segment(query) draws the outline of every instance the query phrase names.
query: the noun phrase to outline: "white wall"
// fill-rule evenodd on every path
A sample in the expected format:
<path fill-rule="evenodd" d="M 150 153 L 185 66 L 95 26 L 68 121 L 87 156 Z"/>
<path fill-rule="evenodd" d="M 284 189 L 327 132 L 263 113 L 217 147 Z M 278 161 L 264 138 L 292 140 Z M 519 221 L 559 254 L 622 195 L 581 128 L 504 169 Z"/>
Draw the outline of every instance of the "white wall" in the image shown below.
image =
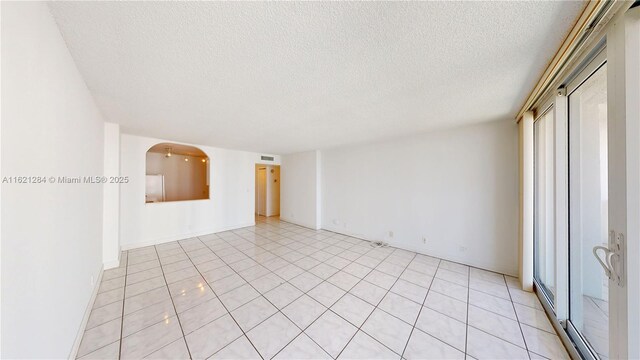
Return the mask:
<path fill-rule="evenodd" d="M 236 228 L 253 225 L 254 219 L 255 164 L 260 162 L 260 154 L 248 152 L 223 149 L 199 145 L 194 145 L 206 153 L 210 160 L 210 199 L 145 204 L 145 162 L 147 149 L 160 142 L 171 142 L 171 140 L 157 139 L 121 134 L 121 175 L 129 177 L 130 183 L 121 185 L 120 230 L 121 246 L 125 249 L 176 240 Z M 279 164 L 279 157 L 275 156 L 274 164 Z"/>
<path fill-rule="evenodd" d="M 280 218 L 286 221 L 315 229 L 319 229 L 321 225 L 320 171 L 320 153 L 317 151 L 306 152 L 286 155 L 282 155 L 281 177 Z"/>
<path fill-rule="evenodd" d="M 109 181 L 103 185 L 103 261 L 105 269 L 115 268 L 119 266 L 120 254 L 119 229 L 120 183 Z M 120 173 L 120 128 L 118 124 L 110 123 L 104 123 L 104 176 L 118 178 Z"/>
<path fill-rule="evenodd" d="M 512 275 L 517 274 L 517 245 L 518 207 L 517 126 L 511 121 L 494 122 L 425 134 L 395 141 L 348 147 L 322 151 L 322 228 L 372 240 L 384 240 L 394 246 Z M 287 169 L 288 159 L 283 157 L 283 177 Z"/>
<path fill-rule="evenodd" d="M 90 278 L 98 278 L 102 264 L 102 208 L 103 186 L 94 184 L 2 184 L 2 236 L 1 323 L 2 358 L 65 358 L 69 356 L 94 287 Z M 1 136 L 2 176 L 94 176 L 103 174 L 103 121 L 45 3 L 2 2 L 1 28 L 2 82 Z"/>

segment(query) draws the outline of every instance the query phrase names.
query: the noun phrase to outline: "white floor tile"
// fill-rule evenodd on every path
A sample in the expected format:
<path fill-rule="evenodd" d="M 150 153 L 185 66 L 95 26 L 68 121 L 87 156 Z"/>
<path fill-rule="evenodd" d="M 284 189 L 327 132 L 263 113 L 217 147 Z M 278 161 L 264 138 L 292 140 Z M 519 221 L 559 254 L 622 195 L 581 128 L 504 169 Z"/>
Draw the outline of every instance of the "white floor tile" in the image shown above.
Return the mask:
<path fill-rule="evenodd" d="M 289 281 L 290 285 L 291 284 L 303 292 L 307 292 L 319 284 L 324 281 L 322 279 L 310 273 L 305 271 L 305 272 L 297 276 Z"/>
<path fill-rule="evenodd" d="M 481 292 L 473 290 L 469 290 L 469 304 L 488 310 L 495 313 L 515 320 L 517 319 L 514 310 L 513 305 L 510 301 L 497 297 Z"/>
<path fill-rule="evenodd" d="M 173 302 L 178 314 L 205 302 L 216 297 L 213 291 L 207 286 L 202 286 L 185 292 L 173 297 Z"/>
<path fill-rule="evenodd" d="M 416 320 L 422 305 L 396 294 L 389 292 L 377 307 L 413 326 Z"/>
<path fill-rule="evenodd" d="M 338 358 L 347 360 L 350 359 L 378 359 L 383 360 L 400 359 L 400 356 L 389 349 L 379 342 L 368 335 L 361 331 L 358 331 L 357 333 L 342 352 Z"/>
<path fill-rule="evenodd" d="M 304 360 L 327 359 L 331 359 L 331 356 L 310 339 L 306 334 L 302 333 L 297 337 L 275 356 L 275 359 L 290 360 Z"/>
<path fill-rule="evenodd" d="M 361 280 L 354 276 L 343 271 L 340 271 L 330 277 L 327 281 L 340 288 L 345 291 L 348 291 Z"/>
<path fill-rule="evenodd" d="M 355 286 L 350 291 L 350 293 L 358 297 L 375 306 L 380 302 L 387 292 L 386 290 L 370 283 L 366 281 L 361 281 Z"/>
<path fill-rule="evenodd" d="M 303 295 L 282 309 L 282 312 L 301 329 L 305 329 L 314 321 L 324 313 L 327 309 L 326 307 L 307 295 Z"/>
<path fill-rule="evenodd" d="M 467 302 L 469 289 L 467 287 L 463 286 L 444 280 L 435 277 L 431 285 L 430 290 L 443 294 L 461 301 Z"/>
<path fill-rule="evenodd" d="M 257 217 L 255 226 L 121 252 L 121 267 L 105 271 L 78 353 L 79 358 L 117 359 L 122 343 L 123 357 L 175 358 L 254 359 L 275 357 L 286 359 L 319 359 L 335 357 L 350 359 L 389 359 L 470 358 L 562 358 L 567 356 L 535 294 L 521 291 L 516 278 L 390 247 L 372 248 L 369 242 L 332 232 L 311 230 L 271 218 Z"/>
<path fill-rule="evenodd" d="M 525 348 L 524 340 L 521 333 L 520 326 L 518 322 L 475 306 L 469 305 L 468 324 L 469 325 L 486 332 L 523 348 Z"/>
<path fill-rule="evenodd" d="M 302 331 L 292 322 L 280 313 L 277 313 L 247 333 L 247 336 L 263 358 L 270 359 L 281 350 Z"/>
<path fill-rule="evenodd" d="M 242 335 L 242 331 L 231 317 L 227 314 L 216 320 L 198 329 L 190 334 L 186 335 L 186 341 L 192 357 L 195 359 L 204 359 L 209 357 L 229 344 Z"/>
<path fill-rule="evenodd" d="M 78 357 L 81 357 L 97 350 L 120 339 L 121 331 L 121 319 L 116 319 L 88 330 L 84 333 L 78 352 Z"/>
<path fill-rule="evenodd" d="M 433 310 L 437 311 L 455 319 L 466 323 L 467 313 L 467 305 L 466 303 L 446 296 L 436 292 L 429 292 L 425 301 L 425 306 Z"/>
<path fill-rule="evenodd" d="M 393 286 L 390 291 L 396 294 L 400 295 L 413 301 L 417 303 L 422 304 L 427 296 L 428 289 L 402 279 L 399 279 Z"/>
<path fill-rule="evenodd" d="M 426 333 L 456 348 L 461 351 L 465 351 L 466 337 L 466 331 L 467 331 L 465 323 L 454 319 L 429 308 L 423 307 L 421 311 L 415 326 Z"/>
<path fill-rule="evenodd" d="M 570 359 L 563 345 L 558 336 L 536 328 L 525 325 L 522 325 L 522 329 L 528 349 L 533 352 L 551 359 Z"/>
<path fill-rule="evenodd" d="M 468 354 L 479 360 L 488 359 L 528 359 L 528 354 L 526 350 L 501 339 L 497 337 L 495 337 L 473 327 L 469 326 L 467 336 L 467 350 Z"/>
<path fill-rule="evenodd" d="M 213 298 L 199 305 L 193 307 L 183 312 L 178 315 L 182 327 L 185 334 L 188 334 L 213 321 L 228 313 L 218 298 Z"/>
<path fill-rule="evenodd" d="M 253 287 L 262 294 L 264 294 L 269 291 L 280 285 L 285 283 L 285 280 L 272 273 L 270 273 L 250 282 Z"/>
<path fill-rule="evenodd" d="M 281 285 L 264 294 L 267 299 L 278 308 L 282 309 L 288 305 L 303 294 L 300 290 L 287 283 Z"/>
<path fill-rule="evenodd" d="M 403 357 L 408 360 L 435 359 L 462 359 L 466 358 L 464 353 L 423 332 L 418 329 L 414 329 L 414 330 L 404 352 Z"/>
<path fill-rule="evenodd" d="M 186 360 L 190 359 L 190 357 L 184 338 L 181 338 L 163 347 L 149 355 L 145 358 L 152 359 L 165 359 Z"/>
<path fill-rule="evenodd" d="M 261 295 L 251 286 L 247 283 L 231 291 L 219 296 L 219 298 L 223 304 L 224 304 L 228 311 L 232 311 L 247 303 Z"/>
<path fill-rule="evenodd" d="M 524 324 L 555 334 L 555 331 L 544 311 L 540 310 L 516 303 L 513 303 L 520 323 Z"/>
<path fill-rule="evenodd" d="M 406 269 L 399 278 L 404 280 L 420 286 L 426 288 L 430 286 L 434 276 L 424 274 L 410 269 Z"/>
<path fill-rule="evenodd" d="M 258 353 L 253 346 L 249 341 L 246 336 L 243 335 L 219 351 L 214 354 L 210 359 L 223 360 L 245 360 L 262 359 Z"/>
<path fill-rule="evenodd" d="M 279 311 L 265 298 L 261 296 L 234 310 L 231 314 L 243 331 L 247 332 L 260 323 Z"/>
<path fill-rule="evenodd" d="M 377 270 L 372 270 L 364 279 L 364 280 L 386 290 L 388 290 L 393 286 L 397 279 L 397 277 L 386 274 Z"/>
<path fill-rule="evenodd" d="M 123 331 L 122 336 L 125 337 L 143 329 L 147 327 L 163 321 L 175 315 L 174 307 L 172 302 L 169 298 L 163 301 L 141 309 L 132 313 L 125 314 L 122 327 Z"/>
<path fill-rule="evenodd" d="M 366 333 L 392 350 L 397 354 L 401 355 L 408 340 L 413 327 L 393 316 L 388 314 L 380 309 L 376 309 L 362 326 L 361 329 Z"/>
<path fill-rule="evenodd" d="M 335 358 L 344 348 L 356 332 L 358 329 L 331 311 L 327 311 L 308 328 L 304 332 L 324 349 L 328 353 Z"/>
<path fill-rule="evenodd" d="M 371 313 L 374 311 L 374 306 L 357 297 L 347 293 L 331 307 L 331 310 L 345 319 L 355 326 L 360 327 Z"/>
<path fill-rule="evenodd" d="M 121 359 L 138 359 L 146 356 L 183 337 L 177 318 L 174 316 L 132 334 L 122 339 L 121 350 Z"/>
<path fill-rule="evenodd" d="M 93 308 L 90 314 L 86 327 L 86 329 L 90 329 L 97 326 L 118 318 L 122 316 L 123 305 L 123 301 L 119 301 L 97 308 Z"/>
<path fill-rule="evenodd" d="M 340 298 L 346 293 L 345 291 L 332 284 L 328 282 L 323 282 L 308 292 L 308 295 L 315 299 L 326 307 L 330 307 Z"/>

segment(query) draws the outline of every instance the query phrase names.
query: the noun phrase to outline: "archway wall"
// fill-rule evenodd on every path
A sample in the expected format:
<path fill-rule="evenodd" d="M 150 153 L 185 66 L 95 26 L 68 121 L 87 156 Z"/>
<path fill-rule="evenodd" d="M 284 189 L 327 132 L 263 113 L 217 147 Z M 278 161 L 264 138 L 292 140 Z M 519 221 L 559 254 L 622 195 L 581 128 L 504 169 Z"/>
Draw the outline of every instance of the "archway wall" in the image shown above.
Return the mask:
<path fill-rule="evenodd" d="M 121 166 L 121 176 L 128 177 L 128 184 L 121 184 L 120 199 L 120 236 L 122 249 L 127 249 L 156 244 L 253 225 L 255 221 L 254 214 L 254 174 L 255 164 L 261 162 L 261 156 L 268 155 L 244 151 L 231 150 L 199 145 L 194 145 L 205 153 L 209 161 L 210 173 L 209 198 L 197 200 L 145 203 L 146 171 L 146 159 L 147 151 L 156 144 L 166 142 L 175 143 L 175 141 L 122 134 L 120 150 Z M 280 164 L 280 156 L 271 155 L 275 164 Z"/>

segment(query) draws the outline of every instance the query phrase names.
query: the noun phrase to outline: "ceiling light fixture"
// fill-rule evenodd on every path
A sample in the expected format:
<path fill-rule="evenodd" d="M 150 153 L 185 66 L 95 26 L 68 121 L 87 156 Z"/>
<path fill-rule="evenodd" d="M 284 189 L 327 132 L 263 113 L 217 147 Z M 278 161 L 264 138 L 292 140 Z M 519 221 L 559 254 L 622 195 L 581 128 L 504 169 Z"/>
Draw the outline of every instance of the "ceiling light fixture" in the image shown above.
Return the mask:
<path fill-rule="evenodd" d="M 171 157 L 172 155 L 172 151 L 171 153 L 172 148 L 171 147 L 167 147 L 166 149 L 165 147 L 166 153 L 165 157 Z"/>

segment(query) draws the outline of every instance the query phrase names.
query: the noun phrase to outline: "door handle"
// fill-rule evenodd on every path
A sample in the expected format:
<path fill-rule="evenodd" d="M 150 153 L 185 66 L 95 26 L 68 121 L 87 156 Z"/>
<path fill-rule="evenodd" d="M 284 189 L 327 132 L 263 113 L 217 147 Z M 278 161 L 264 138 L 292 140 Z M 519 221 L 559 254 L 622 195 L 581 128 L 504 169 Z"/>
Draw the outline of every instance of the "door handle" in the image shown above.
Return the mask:
<path fill-rule="evenodd" d="M 603 246 L 594 246 L 592 251 L 595 257 L 604 270 L 608 278 L 611 278 L 611 276 L 612 270 L 611 272 L 610 256 L 612 255 L 612 251 L 608 248 Z M 602 250 L 604 259 L 600 256 L 599 255 L 598 250 Z"/>
<path fill-rule="evenodd" d="M 592 251 L 597 260 L 604 270 L 608 278 L 616 282 L 618 286 L 623 286 L 624 276 L 624 251 L 625 247 L 624 240 L 624 235 L 621 233 L 617 233 L 612 229 L 609 234 L 609 247 L 601 246 L 595 246 Z M 599 254 L 599 251 L 602 251 L 602 258 Z"/>

